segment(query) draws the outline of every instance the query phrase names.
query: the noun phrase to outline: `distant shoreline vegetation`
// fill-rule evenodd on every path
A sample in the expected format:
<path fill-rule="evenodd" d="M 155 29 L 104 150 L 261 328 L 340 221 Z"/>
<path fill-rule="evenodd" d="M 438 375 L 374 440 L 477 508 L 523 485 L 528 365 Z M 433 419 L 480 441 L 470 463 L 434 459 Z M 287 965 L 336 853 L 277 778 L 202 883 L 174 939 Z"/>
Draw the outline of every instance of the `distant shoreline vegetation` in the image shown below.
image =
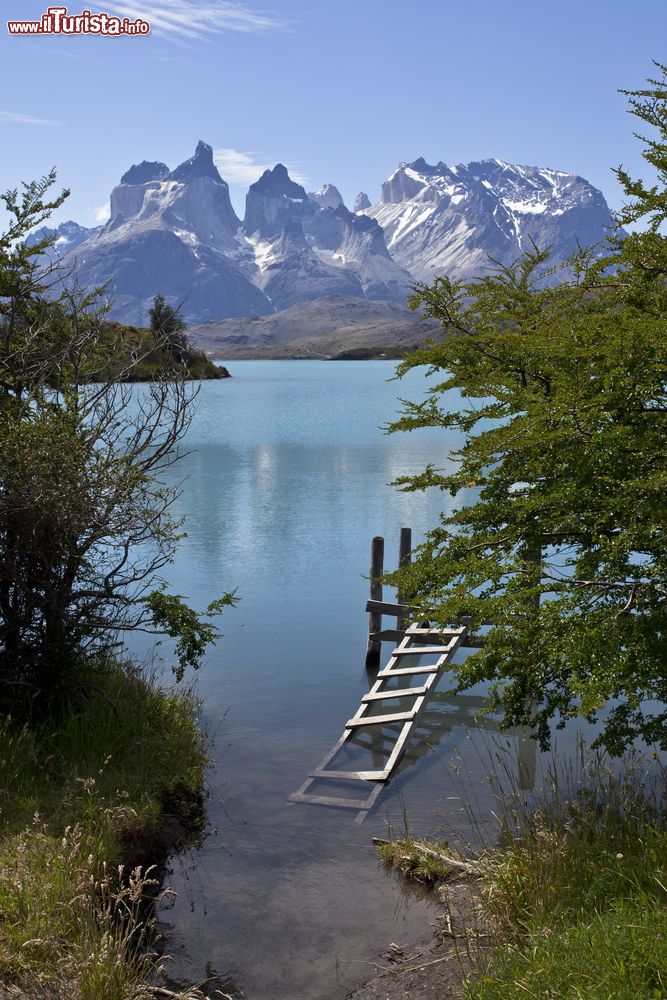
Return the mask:
<path fill-rule="evenodd" d="M 226 367 L 215 363 L 201 350 L 188 346 L 182 352 L 182 356 L 176 362 L 173 355 L 163 344 L 157 343 L 153 346 L 155 335 L 152 329 L 123 324 L 113 321 L 107 321 L 102 324 L 100 332 L 100 346 L 103 352 L 106 345 L 117 351 L 119 343 L 125 347 L 124 357 L 119 356 L 118 367 L 126 367 L 126 362 L 133 356 L 139 359 L 123 380 L 130 382 L 148 382 L 168 375 L 175 370 L 187 380 L 217 380 L 232 377 Z"/>

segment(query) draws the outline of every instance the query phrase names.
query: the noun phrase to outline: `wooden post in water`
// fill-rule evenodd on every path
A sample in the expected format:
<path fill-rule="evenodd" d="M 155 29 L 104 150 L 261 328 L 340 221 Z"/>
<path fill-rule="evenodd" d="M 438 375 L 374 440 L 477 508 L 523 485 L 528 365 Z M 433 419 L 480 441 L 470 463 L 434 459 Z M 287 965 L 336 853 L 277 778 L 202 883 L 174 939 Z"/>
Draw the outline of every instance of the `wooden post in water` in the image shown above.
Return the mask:
<path fill-rule="evenodd" d="M 400 568 L 410 563 L 412 544 L 412 532 L 411 528 L 400 528 L 399 556 L 398 564 Z M 397 617 L 397 629 L 400 630 L 407 628 L 408 618 Z M 407 603 L 399 590 L 397 597 L 398 603 Z"/>
<path fill-rule="evenodd" d="M 382 601 L 383 593 L 382 579 L 384 558 L 384 537 L 376 536 L 372 538 L 370 570 L 370 600 Z M 369 634 L 367 646 L 366 661 L 366 668 L 379 667 L 381 651 L 381 641 L 377 639 L 371 639 L 371 634 L 380 632 L 382 627 L 382 615 L 376 612 L 370 612 L 368 618 L 368 630 Z"/>

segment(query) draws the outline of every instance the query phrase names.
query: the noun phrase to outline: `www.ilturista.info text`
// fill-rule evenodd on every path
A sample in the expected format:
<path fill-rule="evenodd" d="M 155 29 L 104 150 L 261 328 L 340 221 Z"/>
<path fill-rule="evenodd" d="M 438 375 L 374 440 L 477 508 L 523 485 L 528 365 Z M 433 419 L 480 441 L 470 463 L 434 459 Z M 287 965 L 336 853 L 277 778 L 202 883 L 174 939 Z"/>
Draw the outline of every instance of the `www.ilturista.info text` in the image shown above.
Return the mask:
<path fill-rule="evenodd" d="M 150 23 L 140 18 L 132 20 L 127 17 L 120 17 L 103 12 L 94 13 L 87 9 L 78 14 L 69 14 L 68 7 L 48 7 L 38 21 L 29 20 L 7 21 L 8 32 L 12 35 L 59 34 L 83 34 L 104 35 L 113 37 L 146 35 L 150 33 Z"/>

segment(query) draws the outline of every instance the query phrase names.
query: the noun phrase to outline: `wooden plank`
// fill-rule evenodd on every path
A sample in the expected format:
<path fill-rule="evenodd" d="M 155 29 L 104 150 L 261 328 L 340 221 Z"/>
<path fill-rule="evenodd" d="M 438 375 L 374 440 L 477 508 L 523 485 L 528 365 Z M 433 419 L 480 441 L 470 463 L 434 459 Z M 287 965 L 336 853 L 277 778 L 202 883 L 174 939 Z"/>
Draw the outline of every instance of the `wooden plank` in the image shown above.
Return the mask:
<path fill-rule="evenodd" d="M 357 780 L 366 782 L 373 781 L 383 781 L 387 777 L 385 769 L 376 770 L 358 771 L 354 771 L 316 770 L 308 776 L 314 779 L 327 778 L 346 780 Z"/>
<path fill-rule="evenodd" d="M 413 625 L 408 626 L 406 633 L 413 635 L 419 635 L 423 633 L 427 633 L 445 635 L 463 635 L 467 629 L 467 625 L 456 625 L 452 624 L 445 627 L 438 628 L 431 626 Z"/>
<path fill-rule="evenodd" d="M 372 805 L 375 800 L 370 801 L 371 797 L 363 800 L 349 799 L 340 797 L 318 795 L 307 793 L 292 793 L 289 797 L 290 801 L 324 805 L 329 805 L 341 808 L 348 808 L 366 810 Z"/>
<path fill-rule="evenodd" d="M 336 743 L 317 766 L 316 770 L 324 769 L 326 766 L 333 758 L 343 745 L 349 738 L 349 732 L 345 731 Z"/>
<path fill-rule="evenodd" d="M 379 672 L 377 676 L 378 680 L 396 676 L 402 676 L 418 674 L 433 674 L 438 673 L 441 668 L 436 665 L 426 665 L 422 666 L 408 668 L 385 669 Z"/>
<path fill-rule="evenodd" d="M 394 698 L 399 698 L 411 696 L 419 696 L 427 693 L 431 689 L 428 687 L 422 687 L 418 688 L 412 688 L 388 690 L 380 691 L 376 693 L 369 693 L 362 698 L 362 703 L 367 703 L 380 700 L 388 700 Z"/>
<path fill-rule="evenodd" d="M 403 639 L 405 634 L 404 631 L 400 631 L 395 629 L 387 629 L 371 634 L 370 638 L 376 641 L 381 642 L 386 641 L 399 642 Z"/>
<path fill-rule="evenodd" d="M 363 823 L 369 811 L 372 807 L 385 786 L 379 782 L 369 796 L 363 811 L 360 811 L 355 819 L 355 823 L 358 824 Z"/>
<path fill-rule="evenodd" d="M 429 641 L 443 638 L 444 634 L 441 630 L 431 628 L 413 632 L 402 631 L 395 629 L 387 629 L 371 634 L 370 638 L 378 642 L 389 641 L 399 642 L 404 638 L 406 634 L 415 635 L 421 640 Z M 464 640 L 462 644 L 465 645 L 477 646 L 483 642 L 483 638 L 469 641 Z M 451 630 L 447 635 L 459 635 L 458 631 Z"/>
<path fill-rule="evenodd" d="M 405 751 L 407 742 L 414 728 L 415 718 L 409 722 L 405 724 L 398 737 L 395 745 L 390 755 L 385 764 L 385 768 L 391 775 L 396 767 Z"/>
<path fill-rule="evenodd" d="M 393 750 L 385 764 L 385 770 L 392 774 L 398 764 L 406 748 L 408 739 L 416 725 L 419 718 L 428 703 L 428 698 L 424 696 L 418 699 L 413 709 L 413 716 L 411 720 L 405 724 L 400 734 Z M 457 644 L 456 642 L 450 652 L 450 658 L 454 654 L 465 634 L 465 628 L 463 628 Z"/>
<path fill-rule="evenodd" d="M 379 536 L 372 538 L 370 572 L 370 594 L 372 601 L 381 603 L 383 588 L 382 582 L 384 551 L 384 539 Z M 375 668 L 379 665 L 381 653 L 381 643 L 374 639 L 373 635 L 382 629 L 382 613 L 374 610 L 369 613 L 368 626 L 368 636 L 366 658 L 366 667 Z"/>
<path fill-rule="evenodd" d="M 345 725 L 346 728 L 353 728 L 364 727 L 370 725 L 380 725 L 413 719 L 415 715 L 415 707 L 409 711 L 405 712 L 379 716 L 360 716 L 350 719 Z"/>
<path fill-rule="evenodd" d="M 405 648 L 395 649 L 391 655 L 393 657 L 402 657 L 408 655 L 427 655 L 436 654 L 440 656 L 444 655 L 449 651 L 455 640 L 451 640 L 446 644 L 437 646 L 419 645 L 411 645 Z"/>
<path fill-rule="evenodd" d="M 309 774 L 309 777 L 314 779 L 324 777 L 344 779 L 355 780 L 367 780 L 362 776 L 362 772 L 354 770 L 327 770 L 318 768 Z"/>
<path fill-rule="evenodd" d="M 385 615 L 394 616 L 398 618 L 404 615 L 416 614 L 420 612 L 420 607 L 401 603 L 391 602 L 385 602 L 381 600 L 373 599 L 369 599 L 366 605 L 366 611 Z"/>
<path fill-rule="evenodd" d="M 289 797 L 290 802 L 304 802 L 358 810 L 357 822 L 363 821 L 386 781 L 394 771 L 406 749 L 410 736 L 418 726 L 418 720 L 427 705 L 439 673 L 467 638 L 467 627 L 463 625 L 446 629 L 435 629 L 412 624 L 406 631 L 387 630 L 399 643 L 384 669 L 380 671 L 370 691 L 363 697 L 357 715 L 347 722 L 342 736 L 299 790 Z M 327 766 L 344 743 L 353 737 L 354 731 L 372 726 L 388 726 L 403 723 L 383 769 L 367 770 L 327 770 Z M 308 791 L 313 781 L 328 779 L 357 780 L 375 783 L 375 788 L 365 801 L 342 797 L 312 794 Z M 375 702 L 409 697 L 415 697 L 415 703 L 410 711 L 375 716 L 368 714 L 370 705 Z M 381 690 L 388 677 L 424 674 L 424 680 L 420 687 Z M 438 661 L 434 664 L 404 668 L 395 666 L 405 655 L 438 655 Z M 369 632 L 369 647 L 372 639 L 379 643 L 383 634 L 379 626 L 375 633 Z M 391 745 L 392 734 L 380 733 L 381 743 Z M 372 742 L 360 744 L 372 750 L 376 748 Z M 439 643 L 429 647 L 429 640 Z M 388 613 L 377 610 L 376 614 Z"/>

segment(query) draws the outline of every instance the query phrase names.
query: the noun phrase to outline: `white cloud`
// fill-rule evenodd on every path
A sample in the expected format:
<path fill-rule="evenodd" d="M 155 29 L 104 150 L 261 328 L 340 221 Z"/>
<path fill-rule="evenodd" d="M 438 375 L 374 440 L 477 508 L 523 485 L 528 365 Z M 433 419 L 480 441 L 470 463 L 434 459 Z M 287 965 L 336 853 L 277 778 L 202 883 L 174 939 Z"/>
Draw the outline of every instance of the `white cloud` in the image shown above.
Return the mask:
<path fill-rule="evenodd" d="M 279 29 L 283 26 L 270 15 L 253 11 L 243 4 L 225 0 L 153 0 L 138 3 L 131 0 L 109 0 L 103 7 L 108 12 L 133 19 L 140 18 L 150 23 L 152 32 L 183 39 L 196 39 L 226 31 L 247 32 Z"/>
<path fill-rule="evenodd" d="M 232 185 L 240 185 L 246 187 L 258 180 L 262 173 L 268 169 L 272 169 L 276 161 L 270 163 L 254 158 L 261 155 L 256 153 L 245 153 L 232 148 L 223 148 L 214 149 L 214 161 L 222 177 Z M 288 164 L 286 164 L 292 180 L 305 186 L 309 183 L 309 178 Z"/>
<path fill-rule="evenodd" d="M 58 121 L 40 118 L 24 114 L 5 111 L 0 111 L 0 122 L 46 126 L 60 126 L 64 123 Z"/>
<path fill-rule="evenodd" d="M 108 201 L 94 209 L 94 213 L 95 221 L 99 224 L 104 224 L 110 219 L 110 209 Z"/>

